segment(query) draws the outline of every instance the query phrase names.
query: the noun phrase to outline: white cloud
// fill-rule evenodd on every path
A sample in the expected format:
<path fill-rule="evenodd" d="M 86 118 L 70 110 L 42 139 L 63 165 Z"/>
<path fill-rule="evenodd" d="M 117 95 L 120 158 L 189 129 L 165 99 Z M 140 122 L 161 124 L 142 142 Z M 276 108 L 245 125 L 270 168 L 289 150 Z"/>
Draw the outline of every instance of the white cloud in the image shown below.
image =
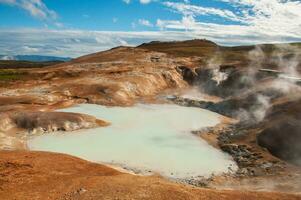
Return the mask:
<path fill-rule="evenodd" d="M 277 34 L 268 36 L 251 32 L 247 29 L 243 30 L 234 26 L 221 26 L 214 24 L 200 24 L 199 22 L 195 22 L 196 24 L 192 27 L 202 27 L 201 31 L 197 30 L 187 31 L 160 31 L 138 32 L 123 32 L 101 31 L 66 30 L 32 29 L 4 30 L 0 30 L 0 50 L 1 54 L 13 55 L 20 54 L 32 54 L 76 57 L 87 54 L 105 50 L 122 45 L 128 45 L 133 46 L 138 45 L 144 42 L 157 41 L 168 41 L 193 39 L 197 38 L 201 39 L 205 38 L 223 45 L 244 45 L 258 43 L 286 42 L 291 41 L 301 41 L 301 38 L 287 37 L 278 36 Z M 163 25 L 171 28 L 175 28 L 183 26 L 183 22 L 173 21 L 169 21 L 168 24 Z M 24 46 L 30 47 L 25 49 Z"/>
<path fill-rule="evenodd" d="M 24 46 L 20 48 L 22 49 L 22 51 L 27 54 L 30 54 L 39 52 L 39 49 L 34 47 L 28 46 Z"/>
<path fill-rule="evenodd" d="M 175 2 L 171 2 L 167 1 L 169 2 L 163 2 L 163 5 L 176 11 L 186 16 L 200 16 L 205 15 L 218 16 L 233 21 L 240 21 L 240 18 L 231 11 L 227 10 L 220 9 L 207 7 L 198 6 L 190 4 L 188 3 L 190 2 L 183 3 Z"/>
<path fill-rule="evenodd" d="M 17 30 L 0 30 L 0 50 L 1 54 L 9 55 L 24 54 L 37 54 L 42 55 L 65 56 L 77 57 L 83 55 L 105 50 L 122 45 L 129 45 L 131 46 L 138 45 L 144 42 L 149 42 L 155 40 L 160 40 L 164 41 L 169 40 L 191 39 L 196 37 L 188 34 L 186 36 L 179 32 L 170 33 L 164 32 L 118 32 L 92 31 L 70 30 L 60 30 L 38 29 L 21 29 Z M 30 47 L 32 51 L 28 48 L 24 49 L 24 46 Z"/>
<path fill-rule="evenodd" d="M 164 27 L 167 25 L 165 25 L 167 21 L 165 20 L 157 19 L 156 26 L 160 28 L 160 30 L 164 30 Z"/>
<path fill-rule="evenodd" d="M 180 14 L 182 19 L 176 20 L 171 20 L 157 19 L 156 25 L 161 31 L 145 32 L 128 32 L 67 30 L 31 29 L 8 30 L 0 29 L 0 53 L 10 55 L 31 53 L 38 54 L 75 57 L 86 54 L 104 50 L 121 45 L 136 45 L 155 40 L 167 41 L 174 40 L 182 40 L 199 38 L 201 39 L 205 38 L 223 45 L 245 45 L 263 43 L 301 42 L 301 2 L 290 0 L 214 0 L 221 1 L 233 7 L 232 11 L 225 9 L 210 8 L 201 6 L 194 5 L 186 0 L 177 3 L 169 1 L 162 4 L 171 10 Z M 45 20 L 56 18 L 56 14 L 45 6 L 41 0 L 0 0 L 0 2 L 25 9 L 33 16 Z M 202 16 L 208 16 L 211 18 L 220 18 L 228 22 L 226 24 L 214 22 L 211 23 L 202 21 Z M 137 24 L 148 26 L 155 26 L 146 19 L 141 19 L 132 24 L 132 28 L 135 29 Z M 124 0 L 127 4 L 131 2 L 130 0 Z M 144 3 L 155 2 L 156 1 L 144 1 Z M 24 2 L 29 3 L 25 6 Z"/>
<path fill-rule="evenodd" d="M 195 26 L 196 24 L 196 23 L 195 19 L 191 16 L 187 15 L 189 16 L 184 16 L 182 19 L 182 23 L 186 30 L 189 30 L 190 28 Z"/>
<path fill-rule="evenodd" d="M 250 26 L 256 27 L 257 30 L 263 32 L 267 33 L 272 32 L 277 32 L 281 34 L 289 34 L 301 37 L 301 2 L 293 0 L 244 0 L 221 0 L 237 7 L 241 12 L 242 18 L 244 23 Z"/>
<path fill-rule="evenodd" d="M 138 21 L 140 25 L 151 27 L 153 27 L 153 25 L 150 21 L 143 19 L 139 19 Z"/>
<path fill-rule="evenodd" d="M 138 1 L 142 4 L 148 4 L 153 1 L 155 0 L 140 0 Z M 131 0 L 121 0 L 127 4 L 130 4 L 131 2 Z"/>
<path fill-rule="evenodd" d="M 151 0 L 140 0 L 140 3 L 143 4 L 147 4 L 151 2 Z"/>
<path fill-rule="evenodd" d="M 273 42 L 297 40 L 300 41 L 301 37 L 301 1 L 285 0 L 219 0 L 227 3 L 235 9 L 235 13 L 226 9 L 207 8 L 186 3 L 164 2 L 163 5 L 182 15 L 182 20 L 167 20 L 157 19 L 157 26 L 162 30 L 176 30 L 180 31 L 187 30 L 197 32 L 201 35 L 212 37 L 217 41 L 221 34 L 229 38 L 228 39 L 227 43 L 231 44 L 231 41 L 240 38 L 249 38 L 251 43 L 257 43 L 258 41 L 269 42 Z M 229 22 L 226 24 L 220 23 L 212 23 L 197 21 L 196 18 L 204 15 L 212 17 L 217 16 Z"/>
<path fill-rule="evenodd" d="M 7 4 L 12 6 L 16 6 L 21 8 L 25 10 L 30 13 L 30 15 L 36 18 L 43 20 L 53 20 L 57 19 L 57 14 L 55 11 L 48 9 L 46 5 L 44 4 L 42 0 L 0 0 L 0 4 Z"/>

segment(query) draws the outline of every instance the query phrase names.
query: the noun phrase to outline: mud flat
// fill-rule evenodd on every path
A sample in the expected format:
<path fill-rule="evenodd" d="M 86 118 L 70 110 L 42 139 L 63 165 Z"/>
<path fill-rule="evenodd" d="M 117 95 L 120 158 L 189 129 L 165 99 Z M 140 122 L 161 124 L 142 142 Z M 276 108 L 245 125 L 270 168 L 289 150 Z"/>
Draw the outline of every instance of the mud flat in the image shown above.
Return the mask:
<path fill-rule="evenodd" d="M 139 104 L 133 107 L 108 107 L 90 104 L 83 104 L 75 107 L 59 110 L 65 112 L 73 112 L 87 114 L 104 119 L 112 123 L 110 127 L 81 130 L 71 134 L 63 134 L 61 133 L 39 136 L 29 140 L 28 145 L 31 150 L 38 150 L 65 153 L 83 158 L 94 162 L 107 163 L 129 169 L 133 169 L 136 173 L 149 174 L 157 173 L 170 178 L 181 179 L 204 177 L 208 177 L 214 174 L 228 173 L 230 168 L 234 171 L 238 168 L 231 157 L 219 150 L 211 146 L 206 142 L 190 132 L 205 127 L 211 127 L 220 123 L 220 115 L 203 109 L 182 107 L 175 105 L 149 105 Z"/>

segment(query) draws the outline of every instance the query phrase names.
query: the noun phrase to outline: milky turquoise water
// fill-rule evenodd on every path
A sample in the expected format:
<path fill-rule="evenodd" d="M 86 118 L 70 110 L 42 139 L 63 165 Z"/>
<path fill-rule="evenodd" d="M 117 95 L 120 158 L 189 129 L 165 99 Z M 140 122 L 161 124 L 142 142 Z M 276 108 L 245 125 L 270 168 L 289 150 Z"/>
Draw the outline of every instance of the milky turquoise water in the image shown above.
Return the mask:
<path fill-rule="evenodd" d="M 133 107 L 107 107 L 98 105 L 86 104 L 61 110 L 65 112 L 74 112 L 88 114 L 113 123 L 108 127 L 76 131 L 71 133 L 58 133 L 38 136 L 29 141 L 29 149 L 36 150 L 65 153 L 80 157 L 92 161 L 111 164 L 137 170 L 143 173 L 147 172 L 156 173 L 173 178 L 187 178 L 201 176 L 209 176 L 213 173 L 217 174 L 228 171 L 228 167 L 235 169 L 235 165 L 229 156 L 214 148 L 198 137 L 189 132 L 203 127 L 214 126 L 219 123 L 218 115 L 209 111 L 196 108 L 181 107 L 174 105 L 137 105 Z"/>

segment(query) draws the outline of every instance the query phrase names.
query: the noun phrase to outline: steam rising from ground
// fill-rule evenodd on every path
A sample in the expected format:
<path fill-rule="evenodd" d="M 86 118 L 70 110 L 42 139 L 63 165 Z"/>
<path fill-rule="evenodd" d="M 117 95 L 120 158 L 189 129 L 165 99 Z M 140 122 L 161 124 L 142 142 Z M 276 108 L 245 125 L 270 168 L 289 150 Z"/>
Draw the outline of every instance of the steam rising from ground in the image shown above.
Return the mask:
<path fill-rule="evenodd" d="M 298 67 L 300 63 L 301 56 L 301 52 L 300 49 L 295 46 L 287 44 L 283 44 L 281 45 L 276 45 L 277 49 L 277 51 L 274 51 L 272 57 L 272 62 L 279 66 L 279 70 L 291 76 L 297 77 L 301 76 L 300 75 L 298 71 Z"/>
<path fill-rule="evenodd" d="M 212 81 L 213 79 L 216 83 L 218 85 L 223 81 L 227 79 L 228 78 L 228 74 L 224 72 L 221 71 L 220 68 L 221 65 L 223 60 L 220 54 L 221 53 L 216 53 L 213 58 L 210 59 L 207 63 L 207 67 L 210 69 L 212 69 L 212 76 L 213 74 Z"/>
<path fill-rule="evenodd" d="M 289 93 L 296 92 L 300 92 L 300 88 L 295 85 L 297 79 L 290 79 L 289 76 L 296 77 L 296 78 L 300 77 L 297 68 L 301 59 L 300 58 L 300 49 L 297 48 L 291 45 L 286 44 L 284 45 L 276 45 L 276 49 L 272 53 L 271 58 L 267 57 L 263 50 L 261 46 L 256 46 L 255 50 L 251 51 L 249 54 L 249 59 L 252 65 L 248 68 L 252 70 L 257 70 L 257 71 L 248 74 L 256 81 L 255 77 L 259 69 L 266 68 L 265 65 L 267 63 L 272 63 L 277 67 L 279 71 L 284 73 L 288 75 L 278 75 L 271 83 L 266 86 L 265 90 L 268 91 L 274 90 L 274 91 L 283 93 L 285 95 Z M 266 115 L 267 110 L 271 107 L 271 103 L 272 97 L 267 94 L 261 93 L 257 95 L 257 102 L 259 106 L 253 112 L 258 122 L 263 120 Z M 283 76 L 287 77 L 287 79 L 283 80 Z"/>
<path fill-rule="evenodd" d="M 242 121 L 253 121 L 256 123 L 262 121 L 266 115 L 267 110 L 270 108 L 270 99 L 269 97 L 262 94 L 256 94 L 256 96 L 254 100 L 254 104 L 251 108 L 250 110 L 240 109 L 237 113 L 238 118 Z M 245 84 L 253 86 L 256 85 L 256 73 L 257 75 L 259 69 L 262 68 L 264 62 L 266 58 L 266 56 L 264 52 L 261 47 L 258 45 L 254 49 L 250 51 L 247 55 L 249 62 L 250 60 L 249 65 L 247 68 L 247 73 L 243 75 L 240 81 Z M 251 87 L 250 90 L 252 89 Z"/>
<path fill-rule="evenodd" d="M 284 44 L 271 46 L 258 45 L 252 50 L 245 55 L 248 61 L 248 66 L 241 66 L 242 73 L 240 77 L 236 79 L 234 85 L 222 88 L 220 90 L 228 89 L 229 87 L 238 88 L 238 92 L 233 96 L 238 98 L 252 94 L 252 101 L 253 105 L 248 107 L 248 109 L 240 108 L 236 111 L 236 116 L 243 121 L 252 121 L 256 123 L 262 121 L 265 117 L 267 112 L 270 108 L 274 97 L 279 93 L 283 95 L 289 94 L 300 93 L 301 91 L 298 82 L 301 82 L 300 69 L 297 68 L 300 67 L 301 54 L 300 49 L 294 45 Z M 216 82 L 217 87 L 228 79 L 232 75 L 222 70 L 220 66 L 223 62 L 222 55 L 218 52 L 213 58 L 208 61 L 207 66 L 211 71 L 212 77 L 211 79 Z M 262 77 L 264 72 L 259 71 L 263 69 L 270 69 L 270 65 L 274 67 L 266 77 Z"/>
<path fill-rule="evenodd" d="M 249 110 L 240 108 L 236 113 L 236 117 L 242 121 L 243 122 L 253 123 L 257 123 L 261 121 L 265 118 L 267 112 L 270 107 L 270 98 L 267 96 L 260 94 L 256 94 L 254 102 L 253 102 L 254 104 Z"/>

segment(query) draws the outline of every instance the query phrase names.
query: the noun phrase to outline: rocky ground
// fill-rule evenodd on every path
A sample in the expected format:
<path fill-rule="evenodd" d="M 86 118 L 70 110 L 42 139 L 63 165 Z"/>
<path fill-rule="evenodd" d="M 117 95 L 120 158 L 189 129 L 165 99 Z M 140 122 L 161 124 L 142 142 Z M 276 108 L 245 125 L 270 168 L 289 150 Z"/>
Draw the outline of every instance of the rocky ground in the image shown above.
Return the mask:
<path fill-rule="evenodd" d="M 22 68 L 0 71 L 0 155 L 0 199 L 299 199 L 301 190 L 301 174 L 299 165 L 300 153 L 300 120 L 301 102 L 300 83 L 279 77 L 279 73 L 263 72 L 259 70 L 263 67 L 286 71 L 278 60 L 279 57 L 294 69 L 295 76 L 301 71 L 300 47 L 294 43 L 290 49 L 285 46 L 262 45 L 260 51 L 255 46 L 226 48 L 204 40 L 164 43 L 156 42 L 142 45 L 136 48 L 122 47 L 78 58 L 66 63 L 40 68 Z M 137 102 L 156 102 L 174 103 L 184 106 L 191 106 L 208 109 L 226 116 L 222 124 L 216 127 L 194 132 L 214 146 L 230 154 L 239 166 L 239 170 L 232 175 L 227 174 L 198 182 L 192 180 L 190 184 L 212 189 L 202 189 L 169 182 L 160 177 L 144 177 L 125 174 L 104 166 L 87 162 L 65 155 L 24 151 L 16 151 L 26 149 L 26 139 L 36 134 L 48 134 L 54 131 L 70 131 L 108 125 L 107 119 L 96 119 L 90 116 L 73 113 L 54 112 L 55 110 L 82 103 L 92 103 L 111 106 L 130 106 Z M 209 98 L 204 101 L 169 95 L 188 89 L 193 86 Z M 240 190 L 254 190 L 259 192 L 245 192 Z M 223 189 L 236 189 L 233 191 L 224 191 Z"/>

